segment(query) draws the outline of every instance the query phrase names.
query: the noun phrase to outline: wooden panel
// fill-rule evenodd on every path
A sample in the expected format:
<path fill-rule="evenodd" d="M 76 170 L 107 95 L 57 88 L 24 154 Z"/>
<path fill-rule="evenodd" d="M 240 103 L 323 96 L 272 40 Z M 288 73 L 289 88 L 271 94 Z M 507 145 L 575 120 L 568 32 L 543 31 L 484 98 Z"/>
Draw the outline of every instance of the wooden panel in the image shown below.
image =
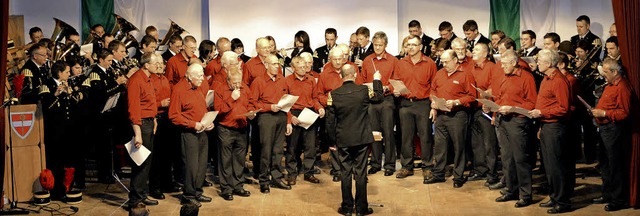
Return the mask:
<path fill-rule="evenodd" d="M 15 45 L 17 48 L 21 48 L 25 43 L 24 26 L 24 16 L 22 15 L 12 15 L 9 17 L 8 30 L 8 37 L 10 40 L 14 40 Z"/>

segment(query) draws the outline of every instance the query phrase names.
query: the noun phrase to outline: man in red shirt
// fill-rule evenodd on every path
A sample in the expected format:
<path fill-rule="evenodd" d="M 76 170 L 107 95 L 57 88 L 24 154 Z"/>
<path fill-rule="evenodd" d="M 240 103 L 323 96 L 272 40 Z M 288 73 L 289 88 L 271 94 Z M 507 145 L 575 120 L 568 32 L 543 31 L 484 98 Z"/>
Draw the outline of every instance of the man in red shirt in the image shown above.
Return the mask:
<path fill-rule="evenodd" d="M 441 57 L 441 62 L 444 66 L 434 77 L 431 88 L 432 109 L 429 115 L 430 118 L 435 118 L 435 132 L 434 141 L 435 145 L 434 158 L 436 162 L 432 172 L 433 176 L 423 183 L 430 184 L 445 181 L 445 168 L 447 160 L 447 154 L 449 142 L 453 143 L 454 157 L 454 168 L 453 172 L 454 178 L 454 188 L 462 187 L 466 180 L 464 176 L 465 160 L 465 145 L 467 141 L 467 135 L 469 118 L 467 113 L 470 109 L 475 100 L 477 94 L 472 85 L 475 85 L 475 81 L 471 71 L 464 68 L 459 64 L 458 58 L 453 50 L 446 50 Z M 435 97 L 443 99 L 439 104 Z"/>
<path fill-rule="evenodd" d="M 233 200 L 233 195 L 248 197 L 251 193 L 243 188 L 244 182 L 243 171 L 245 162 L 247 143 L 248 119 L 253 119 L 256 115 L 246 116 L 244 115 L 249 112 L 249 105 L 250 89 L 242 82 L 242 73 L 240 69 L 236 67 L 231 66 L 226 83 L 218 82 L 214 84 L 215 97 L 214 110 L 219 111 L 218 118 L 217 136 L 220 158 L 218 161 L 221 193 L 220 196 L 227 201 Z M 223 61 L 232 60 L 237 60 L 237 56 L 236 52 L 226 51 L 222 59 Z M 227 54 L 228 53 L 233 53 L 233 55 Z"/>
<path fill-rule="evenodd" d="M 342 79 L 340 75 L 340 68 L 345 65 L 347 59 L 344 54 L 342 49 L 331 49 L 329 55 L 329 63 L 323 67 L 323 72 L 319 76 L 317 84 L 316 92 L 318 101 L 322 106 L 326 107 L 327 105 L 328 94 L 335 89 L 339 88 L 343 83 Z M 334 150 L 330 150 L 331 169 L 330 174 L 333 175 L 333 181 L 336 182 L 340 181 L 340 166 L 337 152 Z M 335 146 L 335 140 L 326 140 L 330 146 Z"/>
<path fill-rule="evenodd" d="M 395 170 L 396 152 L 394 135 L 393 131 L 394 127 L 394 111 L 395 107 L 393 93 L 393 88 L 388 80 L 394 77 L 398 70 L 398 60 L 394 56 L 387 53 L 385 49 L 388 43 L 387 35 L 383 32 L 376 32 L 373 37 L 372 44 L 374 52 L 362 61 L 362 68 L 360 80 L 364 83 L 373 83 L 373 73 L 379 72 L 382 76 L 381 80 L 383 85 L 384 97 L 383 101 L 371 103 L 369 107 L 369 116 L 372 130 L 382 132 L 382 136 L 389 138 L 382 141 L 376 141 L 371 144 L 372 156 L 370 163 L 372 168 L 368 170 L 368 174 L 374 174 L 381 170 L 382 166 L 382 156 L 384 151 L 385 159 L 384 164 L 385 172 L 385 176 L 391 176 Z M 403 178 L 412 174 L 412 168 L 410 173 L 408 170 L 398 173 L 398 178 Z"/>
<path fill-rule="evenodd" d="M 482 109 L 478 107 L 474 109 L 470 127 L 471 131 L 471 148 L 473 155 L 473 170 L 468 179 L 469 181 L 482 180 L 487 179 L 487 185 L 493 184 L 498 182 L 497 169 L 497 141 L 495 129 L 491 124 L 491 120 L 485 116 L 488 113 L 483 113 Z M 494 63 L 488 60 L 489 49 L 487 44 L 483 43 L 476 43 L 473 49 L 472 56 L 474 68 L 473 73 L 476 83 L 476 87 L 486 91 L 491 91 L 492 82 L 496 77 L 501 76 L 499 69 Z M 478 94 L 482 99 L 491 99 L 489 95 L 485 94 Z"/>
<path fill-rule="evenodd" d="M 266 57 L 270 54 L 270 47 L 269 40 L 265 38 L 258 38 L 256 41 L 256 48 L 257 56 L 253 57 L 246 63 L 247 77 L 243 77 L 245 84 L 250 86 L 255 79 L 262 76 L 266 73 L 266 65 L 263 63 L 266 61 Z"/>
<path fill-rule="evenodd" d="M 630 116 L 632 88 L 629 82 L 625 77 L 617 60 L 610 58 L 606 58 L 603 63 L 603 68 L 601 75 L 606 79 L 609 84 L 605 87 L 602 95 L 596 107 L 591 112 L 600 126 L 599 132 L 603 142 L 604 150 L 606 157 L 602 157 L 600 162 L 603 182 L 603 194 L 601 199 L 601 203 L 609 203 L 603 208 L 607 211 L 616 211 L 622 209 L 627 208 L 629 187 L 627 166 L 629 163 L 628 154 L 631 136 L 629 117 Z"/>
<path fill-rule="evenodd" d="M 163 60 L 151 52 L 142 56 L 140 63 L 143 67 L 133 74 L 127 83 L 127 90 L 129 119 L 131 120 L 134 133 L 134 142 L 135 146 L 130 147 L 138 149 L 143 146 L 153 153 L 140 165 L 132 164 L 132 170 L 131 183 L 129 195 L 129 207 L 133 207 L 141 202 L 147 205 L 158 205 L 158 200 L 149 200 L 146 193 L 149 189 L 148 181 L 149 179 L 149 173 L 154 154 L 153 145 L 154 136 L 157 124 L 155 118 L 157 113 L 157 109 L 155 91 L 150 78 L 151 73 L 159 69 L 157 64 Z"/>
<path fill-rule="evenodd" d="M 426 180 L 426 173 L 428 168 L 433 166 L 433 147 L 432 122 L 428 115 L 431 103 L 430 99 L 432 80 L 437 71 L 437 67 L 431 58 L 425 56 L 421 50 L 423 45 L 420 38 L 414 35 L 409 35 L 406 45 L 408 49 L 407 56 L 398 62 L 399 70 L 396 74 L 396 78 L 404 82 L 410 92 L 402 94 L 396 90 L 394 92 L 395 95 L 400 97 L 399 120 L 402 135 L 401 158 L 402 169 L 411 172 L 414 168 L 414 137 L 417 135 L 420 139 L 421 158 L 422 162 L 424 180 Z"/>
<path fill-rule="evenodd" d="M 260 185 L 260 191 L 265 194 L 270 192 L 269 186 L 270 184 L 277 188 L 288 190 L 292 187 L 286 184 L 282 180 L 283 176 L 281 162 L 283 155 L 283 151 L 285 140 L 285 136 L 291 133 L 291 125 L 287 125 L 287 116 L 286 112 L 282 111 L 278 103 L 282 96 L 287 93 L 284 77 L 279 72 L 280 63 L 275 55 L 268 55 L 265 59 L 264 63 L 267 67 L 266 73 L 256 78 L 251 85 L 251 96 L 250 100 L 251 106 L 257 109 L 261 109 L 257 119 L 257 124 L 259 128 L 259 135 L 261 149 L 259 181 Z"/>
<path fill-rule="evenodd" d="M 208 87 L 204 81 L 203 68 L 200 64 L 193 64 L 187 68 L 185 78 L 176 83 L 173 88 L 170 100 L 169 111 L 169 117 L 173 123 L 178 127 L 181 133 L 181 141 L 182 157 L 185 164 L 185 174 L 183 194 L 180 200 L 182 204 L 192 203 L 198 206 L 201 206 L 200 202 L 211 202 L 211 198 L 203 195 L 202 187 L 205 179 L 207 164 L 208 142 L 207 134 L 202 132 L 212 130 L 214 126 L 213 123 L 205 125 L 200 122 L 207 111 L 205 96 Z"/>
<path fill-rule="evenodd" d="M 493 115 L 495 120 L 496 130 L 499 131 L 497 138 L 501 147 L 501 154 L 506 186 L 507 189 L 505 194 L 497 198 L 495 202 L 505 202 L 511 200 L 518 200 L 514 207 L 523 207 L 529 205 L 532 201 L 532 167 L 529 162 L 528 149 L 531 144 L 530 136 L 532 120 L 523 115 L 518 114 L 511 111 L 513 107 L 520 107 L 528 110 L 533 109 L 537 98 L 535 80 L 531 74 L 518 67 L 517 63 L 518 58 L 513 50 L 508 50 L 501 55 L 501 64 L 504 74 L 501 78 L 493 80 L 500 83 L 495 85 L 496 89 L 492 89 L 493 99 L 501 106 L 497 112 Z M 487 106 L 483 106 L 483 111 L 489 113 Z"/>
<path fill-rule="evenodd" d="M 190 36 L 186 36 L 184 39 L 184 44 L 180 53 L 170 58 L 168 62 L 167 61 L 166 73 L 165 73 L 170 82 L 173 88 L 185 75 L 189 62 L 191 58 L 195 58 L 195 52 L 197 49 L 197 42 L 194 37 Z"/>
<path fill-rule="evenodd" d="M 529 112 L 532 117 L 541 119 L 539 134 L 543 162 L 544 161 L 546 174 L 551 190 L 549 195 L 550 201 L 540 204 L 541 207 L 547 207 L 552 208 L 547 211 L 550 214 L 564 213 L 571 210 L 571 203 L 570 199 L 573 192 L 575 181 L 575 160 L 572 155 L 572 145 L 566 145 L 566 138 L 567 122 L 570 113 L 571 93 L 568 80 L 557 68 L 559 57 L 557 51 L 545 50 L 538 52 L 538 60 L 537 64 L 539 71 L 544 73 L 545 77 L 541 83 L 538 95 L 536 102 L 535 109 Z"/>
<path fill-rule="evenodd" d="M 288 137 L 288 143 L 286 155 L 286 167 L 289 174 L 287 180 L 290 185 L 295 185 L 297 176 L 300 172 L 304 173 L 304 180 L 313 183 L 320 183 L 320 180 L 313 175 L 316 152 L 315 142 L 316 136 L 317 124 L 313 124 L 305 129 L 298 118 L 303 109 L 315 110 L 320 115 L 319 118 L 323 118 L 325 113 L 324 109 L 317 100 L 317 94 L 315 94 L 316 84 L 315 79 L 311 75 L 307 73 L 307 65 L 300 55 L 292 58 L 291 64 L 295 73 L 285 78 L 285 84 L 287 88 L 288 94 L 300 96 L 291 109 L 289 113 L 292 130 L 291 136 Z M 300 154 L 304 151 L 304 159 L 300 161 Z"/>

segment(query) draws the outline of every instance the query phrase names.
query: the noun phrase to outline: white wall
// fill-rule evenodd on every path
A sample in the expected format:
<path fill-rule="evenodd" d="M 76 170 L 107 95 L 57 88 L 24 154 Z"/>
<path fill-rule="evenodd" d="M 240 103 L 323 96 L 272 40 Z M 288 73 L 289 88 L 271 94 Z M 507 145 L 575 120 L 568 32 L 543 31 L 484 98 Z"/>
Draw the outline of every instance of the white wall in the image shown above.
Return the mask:
<path fill-rule="evenodd" d="M 593 1 L 575 0 L 556 0 L 557 14 L 556 31 L 560 36 L 562 40 L 570 40 L 570 37 L 577 34 L 575 23 L 576 18 L 581 15 L 586 15 L 590 17 L 591 23 L 591 31 L 605 41 L 610 36 L 608 32 L 610 26 L 614 21 L 614 17 L 612 8 L 612 4 L 610 0 L 597 0 Z"/>
<path fill-rule="evenodd" d="M 10 0 L 9 5 L 10 8 L 9 15 L 24 15 L 24 31 L 25 44 L 30 42 L 29 34 L 28 33 L 30 28 L 36 26 L 40 27 L 43 31 L 44 37 L 50 38 L 53 32 L 55 23 L 53 19 L 54 17 L 59 19 L 76 28 L 76 30 L 81 31 L 81 26 L 82 22 L 81 17 L 81 7 L 80 0 L 58 0 L 54 1 L 48 0 Z"/>
<path fill-rule="evenodd" d="M 347 43 L 351 34 L 360 26 L 367 26 L 371 32 L 371 36 L 378 31 L 384 31 L 387 35 L 390 42 L 387 50 L 391 53 L 397 53 L 398 49 L 394 44 L 398 40 L 397 31 L 397 1 L 345 0 L 327 0 L 323 1 L 307 0 L 292 1 L 288 0 L 275 0 L 215 1 L 211 0 L 209 4 L 210 12 L 210 35 L 212 39 L 223 36 L 231 39 L 235 37 L 239 38 L 243 41 L 247 55 L 255 57 L 255 39 L 269 35 L 275 37 L 278 48 L 293 47 L 294 34 L 301 29 L 309 33 L 311 45 L 313 49 L 324 44 L 324 29 L 332 27 L 338 31 L 338 43 Z"/>

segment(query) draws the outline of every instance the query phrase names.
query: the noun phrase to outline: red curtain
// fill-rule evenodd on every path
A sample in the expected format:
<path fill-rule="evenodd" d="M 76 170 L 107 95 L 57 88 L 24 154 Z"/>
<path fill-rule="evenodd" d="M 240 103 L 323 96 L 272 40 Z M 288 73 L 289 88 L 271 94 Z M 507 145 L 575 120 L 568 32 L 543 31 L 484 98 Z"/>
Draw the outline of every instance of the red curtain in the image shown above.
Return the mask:
<path fill-rule="evenodd" d="M 612 0 L 613 9 L 617 31 L 620 49 L 622 57 L 623 66 L 626 70 L 636 98 L 640 95 L 640 45 L 637 41 L 640 37 L 640 1 L 616 0 Z M 640 116 L 638 107 L 634 106 L 632 110 L 633 129 L 631 146 L 630 177 L 630 205 L 634 207 L 640 207 L 640 185 L 638 185 L 640 178 Z M 638 105 L 638 103 L 633 104 Z"/>
<path fill-rule="evenodd" d="M 0 71 L 0 99 L 5 97 L 4 96 L 6 93 L 7 95 L 5 83 L 7 70 L 6 71 L 7 63 L 7 55 L 8 43 L 7 45 L 8 37 L 9 7 L 9 2 L 10 1 L 6 0 L 2 2 L 0 21 L 0 62 L 0 68 L 6 68 Z M 0 186 L 3 186 L 5 161 L 5 136 L 4 109 L 0 109 L 0 171 Z"/>

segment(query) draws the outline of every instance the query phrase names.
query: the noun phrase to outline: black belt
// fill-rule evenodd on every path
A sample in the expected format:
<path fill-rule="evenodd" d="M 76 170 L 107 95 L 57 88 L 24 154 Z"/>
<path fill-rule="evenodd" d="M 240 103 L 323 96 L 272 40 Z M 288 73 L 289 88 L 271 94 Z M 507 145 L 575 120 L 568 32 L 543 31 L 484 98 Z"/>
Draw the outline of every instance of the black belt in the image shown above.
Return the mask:
<path fill-rule="evenodd" d="M 404 98 L 402 99 L 407 101 L 414 102 L 419 102 L 429 100 L 429 98 L 420 99 L 412 98 Z"/>

